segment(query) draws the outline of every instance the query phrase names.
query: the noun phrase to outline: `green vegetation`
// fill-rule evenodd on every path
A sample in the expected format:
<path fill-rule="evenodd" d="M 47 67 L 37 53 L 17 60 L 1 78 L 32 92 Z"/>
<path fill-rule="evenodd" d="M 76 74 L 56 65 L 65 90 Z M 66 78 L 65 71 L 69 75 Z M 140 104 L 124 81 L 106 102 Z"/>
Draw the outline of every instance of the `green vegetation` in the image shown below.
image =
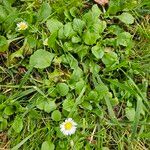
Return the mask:
<path fill-rule="evenodd" d="M 95 4 L 94 1 L 72 0 L 19 0 L 0 0 L 0 103 L 0 149 L 23 150 L 65 150 L 69 149 L 76 150 L 126 150 L 146 150 L 150 149 L 150 93 L 149 89 L 150 83 L 150 51 L 150 27 L 149 23 L 150 15 L 150 4 L 149 0 L 110 0 L 108 5 L 103 6 Z M 77 124 L 77 128 L 74 134 L 66 137 L 60 129 L 60 125 L 68 118 L 72 118 Z M 69 123 L 67 128 L 72 127 Z"/>

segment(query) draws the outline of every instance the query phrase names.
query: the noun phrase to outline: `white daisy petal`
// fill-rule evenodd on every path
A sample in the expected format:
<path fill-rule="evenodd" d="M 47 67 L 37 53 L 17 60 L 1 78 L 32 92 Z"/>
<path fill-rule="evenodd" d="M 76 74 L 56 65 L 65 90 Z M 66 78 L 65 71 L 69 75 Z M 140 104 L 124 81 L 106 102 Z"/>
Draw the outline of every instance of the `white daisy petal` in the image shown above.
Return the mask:
<path fill-rule="evenodd" d="M 17 22 L 17 27 L 19 31 L 21 30 L 25 30 L 29 27 L 28 26 L 26 22 L 19 22 L 18 24 Z"/>
<path fill-rule="evenodd" d="M 70 118 L 66 119 L 61 125 L 60 123 L 60 131 L 65 135 L 70 135 L 75 133 L 77 126 L 76 128 L 77 124 L 77 123 L 74 122 L 72 118 Z"/>

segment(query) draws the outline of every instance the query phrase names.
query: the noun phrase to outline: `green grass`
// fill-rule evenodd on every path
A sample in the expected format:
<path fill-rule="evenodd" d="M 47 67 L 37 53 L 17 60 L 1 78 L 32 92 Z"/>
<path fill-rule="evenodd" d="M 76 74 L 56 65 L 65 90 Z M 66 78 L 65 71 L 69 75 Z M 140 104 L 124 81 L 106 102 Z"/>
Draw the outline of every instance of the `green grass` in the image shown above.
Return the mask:
<path fill-rule="evenodd" d="M 65 149 L 80 150 L 123 150 L 127 149 L 132 150 L 146 150 L 150 149 L 150 101 L 149 103 L 150 95 L 149 89 L 150 83 L 150 51 L 149 53 L 150 45 L 149 41 L 150 37 L 149 13 L 150 5 L 148 0 L 138 1 L 140 0 L 110 0 L 109 5 L 103 6 L 97 5 L 91 0 L 86 1 L 78 0 L 43 0 L 42 4 L 39 0 L 31 1 L 0 0 L 0 100 L 0 149 L 10 149 L 15 150 L 19 149 L 28 150 Z M 77 130 L 72 136 L 65 136 L 60 130 L 60 124 L 70 117 L 77 123 Z M 25 30 L 19 31 L 16 24 L 24 20 L 29 27 Z M 47 39 L 46 46 L 43 42 Z"/>

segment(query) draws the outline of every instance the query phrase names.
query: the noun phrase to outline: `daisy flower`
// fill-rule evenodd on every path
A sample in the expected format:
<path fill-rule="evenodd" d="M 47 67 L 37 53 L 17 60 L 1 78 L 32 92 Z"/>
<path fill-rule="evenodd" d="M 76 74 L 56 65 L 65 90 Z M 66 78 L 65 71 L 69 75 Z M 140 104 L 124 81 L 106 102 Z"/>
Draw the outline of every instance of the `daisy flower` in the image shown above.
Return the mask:
<path fill-rule="evenodd" d="M 43 41 L 43 45 L 48 46 L 48 38 L 47 38 Z"/>
<path fill-rule="evenodd" d="M 18 25 L 17 26 L 19 31 L 21 30 L 25 30 L 29 27 L 28 26 L 26 22 L 20 22 L 16 24 Z"/>
<path fill-rule="evenodd" d="M 73 118 L 69 118 L 67 119 L 60 125 L 60 129 L 63 134 L 66 135 L 70 135 L 75 133 L 77 126 L 76 128 L 77 124 L 78 123 L 76 123 L 71 119 Z"/>

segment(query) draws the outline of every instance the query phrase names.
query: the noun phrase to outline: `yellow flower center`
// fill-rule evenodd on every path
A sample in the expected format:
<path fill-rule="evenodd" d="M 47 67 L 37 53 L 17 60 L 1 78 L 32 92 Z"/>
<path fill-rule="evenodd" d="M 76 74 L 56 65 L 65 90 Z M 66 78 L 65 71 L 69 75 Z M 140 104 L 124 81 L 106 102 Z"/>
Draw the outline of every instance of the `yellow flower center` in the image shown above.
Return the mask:
<path fill-rule="evenodd" d="M 22 30 L 25 30 L 27 28 L 27 24 L 23 23 L 21 23 L 19 27 L 21 31 Z"/>
<path fill-rule="evenodd" d="M 70 130 L 73 126 L 71 122 L 67 122 L 65 125 L 65 129 L 68 130 Z"/>

